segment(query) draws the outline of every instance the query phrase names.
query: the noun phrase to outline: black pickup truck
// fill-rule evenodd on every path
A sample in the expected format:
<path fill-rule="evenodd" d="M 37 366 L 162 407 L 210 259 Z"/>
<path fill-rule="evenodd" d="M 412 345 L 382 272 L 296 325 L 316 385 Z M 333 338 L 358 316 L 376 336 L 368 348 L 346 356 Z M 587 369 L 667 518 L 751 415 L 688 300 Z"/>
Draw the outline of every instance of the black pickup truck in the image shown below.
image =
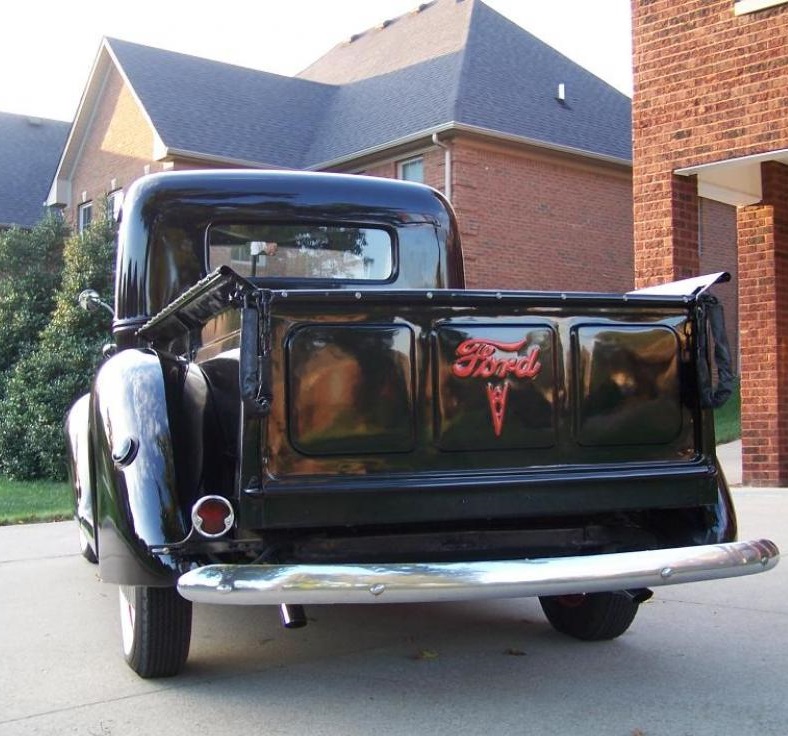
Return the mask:
<path fill-rule="evenodd" d="M 466 290 L 457 223 L 443 195 L 423 185 L 355 176 L 290 172 L 213 171 L 157 174 L 134 183 L 125 200 L 119 237 L 112 346 L 89 395 L 77 401 L 66 420 L 82 554 L 98 564 L 102 580 L 119 585 L 124 652 L 128 664 L 143 678 L 177 674 L 188 657 L 193 602 L 279 606 L 285 626 L 304 625 L 303 604 L 376 603 L 538 596 L 552 626 L 581 640 L 611 639 L 625 632 L 653 586 L 763 572 L 778 563 L 778 548 L 768 540 L 738 542 L 731 496 L 716 457 L 709 374 L 709 287 L 721 275 L 642 293 L 617 294 Z M 97 295 L 86 293 L 82 302 L 95 307 Z"/>

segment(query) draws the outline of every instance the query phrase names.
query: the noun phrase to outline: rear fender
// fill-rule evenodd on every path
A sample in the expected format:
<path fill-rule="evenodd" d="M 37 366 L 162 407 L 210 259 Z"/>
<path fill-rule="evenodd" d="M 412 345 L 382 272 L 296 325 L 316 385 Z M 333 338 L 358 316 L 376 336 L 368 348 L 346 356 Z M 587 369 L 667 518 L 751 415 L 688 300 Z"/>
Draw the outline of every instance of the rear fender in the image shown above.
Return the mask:
<path fill-rule="evenodd" d="M 127 349 L 114 356 L 101 367 L 95 380 L 92 408 L 92 441 L 95 463 L 98 535 L 101 541 L 100 574 L 104 581 L 130 585 L 164 586 L 173 584 L 180 569 L 171 556 L 149 554 L 151 545 L 164 546 L 182 540 L 189 530 L 188 513 L 182 506 L 190 506 L 189 478 L 178 478 L 187 474 L 176 464 L 170 414 L 173 408 L 170 404 L 178 394 L 177 386 L 167 387 L 168 382 L 178 384 L 185 371 L 175 359 L 164 359 L 150 350 Z"/>
<path fill-rule="evenodd" d="M 720 462 L 715 453 L 715 463 L 717 471 L 718 500 L 714 507 L 709 509 L 707 518 L 706 527 L 707 532 L 705 538 L 700 539 L 698 543 L 718 544 L 736 541 L 738 537 L 738 527 L 736 514 L 730 490 Z"/>

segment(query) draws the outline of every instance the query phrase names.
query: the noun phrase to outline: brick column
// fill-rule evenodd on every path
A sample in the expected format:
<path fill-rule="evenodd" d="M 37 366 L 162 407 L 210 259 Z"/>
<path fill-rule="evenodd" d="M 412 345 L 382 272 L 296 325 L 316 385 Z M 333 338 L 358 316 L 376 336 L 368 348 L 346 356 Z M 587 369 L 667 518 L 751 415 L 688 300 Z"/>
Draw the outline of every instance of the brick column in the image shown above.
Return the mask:
<path fill-rule="evenodd" d="M 656 182 L 640 173 L 635 176 L 635 282 L 637 288 L 697 276 L 699 271 L 699 251 L 698 246 L 699 212 L 696 176 L 687 177 L 670 174 L 669 180 Z"/>
<path fill-rule="evenodd" d="M 759 204 L 741 208 L 738 212 L 739 304 L 741 358 L 743 469 L 743 484 L 759 486 L 788 486 L 788 166 L 769 161 L 761 166 L 763 198 Z"/>

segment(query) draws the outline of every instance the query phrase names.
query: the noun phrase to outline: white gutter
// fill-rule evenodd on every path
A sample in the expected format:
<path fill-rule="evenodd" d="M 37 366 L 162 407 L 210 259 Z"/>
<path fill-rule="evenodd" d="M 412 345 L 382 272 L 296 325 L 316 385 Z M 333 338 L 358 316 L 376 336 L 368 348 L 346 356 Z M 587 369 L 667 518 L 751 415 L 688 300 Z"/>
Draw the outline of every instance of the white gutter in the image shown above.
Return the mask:
<path fill-rule="evenodd" d="M 410 145 L 426 138 L 446 151 L 446 171 L 445 192 L 447 199 L 451 199 L 451 180 L 452 164 L 450 152 L 445 143 L 438 139 L 439 133 L 456 132 L 481 135 L 494 139 L 582 157 L 593 160 L 631 168 L 632 164 L 631 160 L 591 152 L 516 135 L 507 134 L 484 128 L 450 122 L 439 126 L 431 127 L 415 133 L 337 158 L 306 167 L 302 170 L 318 171 L 339 166 L 367 157 L 387 152 L 396 147 Z M 276 169 L 285 169 L 289 168 L 264 162 L 230 158 L 169 147 L 164 147 L 159 153 L 158 161 L 168 157 L 179 157 L 221 164 L 233 165 L 259 169 L 265 168 Z"/>
<path fill-rule="evenodd" d="M 444 150 L 444 194 L 450 202 L 452 198 L 452 159 L 450 146 L 445 143 L 440 141 L 437 132 L 432 134 L 432 140 L 434 144 Z"/>
<path fill-rule="evenodd" d="M 306 170 L 320 170 L 338 166 L 355 161 L 361 158 L 385 152 L 397 146 L 404 146 L 433 135 L 452 131 L 456 132 L 480 135 L 494 139 L 582 157 L 593 160 L 632 168 L 632 160 L 587 151 L 569 146 L 565 146 L 527 137 L 504 133 L 490 129 L 453 122 L 437 125 L 401 138 L 393 140 L 353 153 L 307 167 Z"/>
<path fill-rule="evenodd" d="M 255 169 L 267 169 L 288 170 L 288 167 L 281 166 L 263 162 L 231 158 L 164 146 L 160 151 L 157 160 L 160 161 L 169 157 L 174 157 L 185 158 L 213 163 L 231 165 Z"/>

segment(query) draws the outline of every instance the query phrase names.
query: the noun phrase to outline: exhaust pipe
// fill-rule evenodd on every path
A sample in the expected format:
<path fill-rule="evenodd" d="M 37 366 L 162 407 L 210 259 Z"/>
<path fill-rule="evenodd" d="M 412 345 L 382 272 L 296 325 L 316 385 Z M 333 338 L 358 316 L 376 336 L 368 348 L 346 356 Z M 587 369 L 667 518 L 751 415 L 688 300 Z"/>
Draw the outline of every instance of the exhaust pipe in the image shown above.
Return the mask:
<path fill-rule="evenodd" d="M 654 595 L 652 590 L 645 588 L 640 589 L 635 589 L 622 591 L 633 603 L 640 604 L 650 599 Z"/>
<path fill-rule="evenodd" d="M 307 620 L 303 606 L 298 604 L 280 604 L 279 608 L 281 621 L 282 625 L 286 628 L 290 629 L 301 628 L 307 626 Z"/>

